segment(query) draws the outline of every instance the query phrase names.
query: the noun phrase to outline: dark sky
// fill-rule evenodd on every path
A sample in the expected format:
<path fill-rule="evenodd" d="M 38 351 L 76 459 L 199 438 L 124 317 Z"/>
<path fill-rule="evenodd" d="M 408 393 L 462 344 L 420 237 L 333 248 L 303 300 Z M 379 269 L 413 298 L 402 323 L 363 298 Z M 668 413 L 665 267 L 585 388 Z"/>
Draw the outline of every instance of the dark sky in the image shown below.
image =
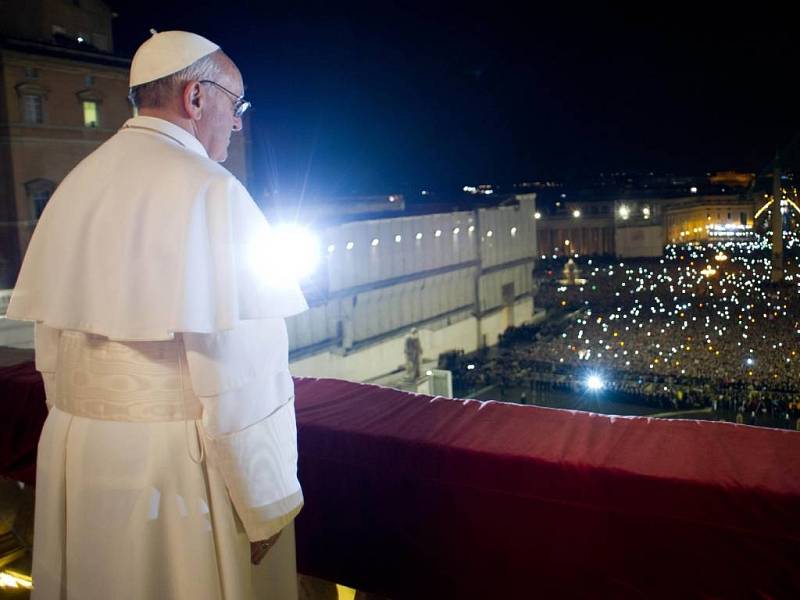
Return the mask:
<path fill-rule="evenodd" d="M 792 19 L 760 4 L 758 11 L 725 9 L 699 11 L 670 3 L 650 4 L 644 9 L 587 10 L 579 5 L 521 11 L 490 1 L 480 10 L 375 2 L 368 6 L 331 3 L 297 9 L 230 0 L 206 7 L 198 2 L 142 2 L 129 5 L 110 2 L 119 14 L 115 22 L 116 51 L 130 56 L 150 28 L 194 30 L 218 43 L 240 65 L 254 109 L 250 118 L 257 180 L 283 194 L 309 193 L 326 195 L 428 188 L 439 189 L 475 183 L 503 183 L 540 178 L 585 176 L 614 170 L 692 173 L 731 168 L 758 170 L 800 130 L 800 103 L 794 90 L 800 64 L 800 36 L 793 31 Z"/>

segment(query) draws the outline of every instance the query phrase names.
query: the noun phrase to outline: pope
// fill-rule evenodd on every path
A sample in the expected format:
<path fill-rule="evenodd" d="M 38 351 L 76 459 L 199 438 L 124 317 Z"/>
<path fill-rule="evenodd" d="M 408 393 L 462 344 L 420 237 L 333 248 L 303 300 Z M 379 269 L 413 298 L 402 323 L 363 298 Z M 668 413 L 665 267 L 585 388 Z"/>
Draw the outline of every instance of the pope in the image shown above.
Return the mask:
<path fill-rule="evenodd" d="M 44 381 L 49 412 L 38 447 L 33 573 L 35 599 L 221 599 L 297 597 L 292 522 L 304 502 L 298 479 L 293 383 L 288 368 L 288 341 L 284 318 L 307 309 L 301 290 L 278 269 L 280 257 L 268 254 L 270 226 L 241 183 L 219 163 L 226 159 L 231 133 L 242 130 L 242 117 L 249 106 L 239 70 L 215 43 L 191 32 L 171 31 L 153 34 L 135 53 L 130 71 L 130 98 L 139 113 L 65 177 L 43 212 L 26 254 L 6 316 L 34 322 L 36 365 Z"/>

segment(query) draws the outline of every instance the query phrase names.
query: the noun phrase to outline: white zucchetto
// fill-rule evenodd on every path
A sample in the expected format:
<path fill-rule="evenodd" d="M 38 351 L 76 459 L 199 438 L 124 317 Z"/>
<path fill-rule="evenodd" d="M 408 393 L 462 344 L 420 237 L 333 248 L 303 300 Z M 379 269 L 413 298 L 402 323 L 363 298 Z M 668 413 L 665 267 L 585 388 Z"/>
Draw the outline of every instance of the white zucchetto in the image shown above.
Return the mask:
<path fill-rule="evenodd" d="M 129 87 L 131 88 L 160 79 L 177 72 L 189 66 L 198 60 L 219 49 L 218 45 L 199 35 L 190 32 L 176 31 L 155 32 L 151 30 L 152 36 L 139 47 L 133 58 L 131 66 Z"/>

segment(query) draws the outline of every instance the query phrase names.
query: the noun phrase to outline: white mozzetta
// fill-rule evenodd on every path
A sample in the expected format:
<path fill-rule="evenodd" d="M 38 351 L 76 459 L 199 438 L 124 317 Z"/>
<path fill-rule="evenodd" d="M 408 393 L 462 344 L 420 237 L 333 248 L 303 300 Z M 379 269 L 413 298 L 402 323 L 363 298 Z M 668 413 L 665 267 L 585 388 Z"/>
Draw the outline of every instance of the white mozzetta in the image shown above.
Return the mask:
<path fill-rule="evenodd" d="M 68 329 L 101 335 L 113 340 L 169 340 L 175 332 L 209 333 L 232 329 L 242 320 L 284 317 L 304 311 L 307 307 L 297 282 L 287 281 L 275 264 L 282 258 L 266 254 L 271 228 L 244 187 L 226 169 L 209 159 L 199 141 L 183 129 L 157 118 L 135 117 L 99 149 L 81 162 L 63 181 L 47 205 L 30 242 L 7 313 L 8 318 L 41 322 L 55 329 Z"/>

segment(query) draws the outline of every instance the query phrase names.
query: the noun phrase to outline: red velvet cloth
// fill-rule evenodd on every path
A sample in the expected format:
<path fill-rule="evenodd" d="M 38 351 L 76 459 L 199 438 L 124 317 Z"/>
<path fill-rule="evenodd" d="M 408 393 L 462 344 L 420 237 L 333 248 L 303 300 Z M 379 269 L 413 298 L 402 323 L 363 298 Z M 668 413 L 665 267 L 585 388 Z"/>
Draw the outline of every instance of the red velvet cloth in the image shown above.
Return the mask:
<path fill-rule="evenodd" d="M 301 482 L 307 502 L 297 521 L 298 566 L 300 571 L 396 598 L 479 599 L 512 598 L 800 598 L 800 433 L 707 422 L 605 416 L 589 413 L 503 404 L 431 398 L 373 386 L 334 380 L 296 379 Z M 0 369 L 0 475 L 33 482 L 36 444 L 46 412 L 42 382 L 31 363 Z"/>
<path fill-rule="evenodd" d="M 297 522 L 299 570 L 395 598 L 683 598 L 800 598 L 800 433 L 710 422 L 622 417 L 536 407 L 433 398 L 339 380 L 296 380 L 300 452 L 300 478 L 307 502 Z"/>
<path fill-rule="evenodd" d="M 37 444 L 44 421 L 47 415 L 44 387 L 40 374 L 35 370 L 33 362 L 25 362 L 13 366 L 0 368 L 0 428 L 0 476 L 6 477 L 30 484 L 35 483 L 35 469 Z"/>

